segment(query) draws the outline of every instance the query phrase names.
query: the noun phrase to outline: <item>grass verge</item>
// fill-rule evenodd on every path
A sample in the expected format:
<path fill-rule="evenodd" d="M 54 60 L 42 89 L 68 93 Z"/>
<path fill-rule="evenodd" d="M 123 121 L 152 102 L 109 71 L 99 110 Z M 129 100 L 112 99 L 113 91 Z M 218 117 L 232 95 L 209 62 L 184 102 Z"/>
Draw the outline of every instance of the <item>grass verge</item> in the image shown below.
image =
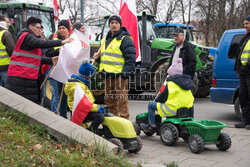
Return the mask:
<path fill-rule="evenodd" d="M 107 152 L 105 148 L 97 144 L 95 147 L 90 147 L 77 143 L 67 143 L 56 140 L 48 134 L 46 133 L 46 129 L 39 125 L 31 124 L 28 123 L 28 116 L 14 112 L 9 111 L 5 107 L 0 106 L 0 167 L 11 166 L 74 166 L 93 167 L 97 166 L 108 167 L 129 167 L 135 166 L 130 163 L 121 155 L 114 155 L 113 153 Z"/>

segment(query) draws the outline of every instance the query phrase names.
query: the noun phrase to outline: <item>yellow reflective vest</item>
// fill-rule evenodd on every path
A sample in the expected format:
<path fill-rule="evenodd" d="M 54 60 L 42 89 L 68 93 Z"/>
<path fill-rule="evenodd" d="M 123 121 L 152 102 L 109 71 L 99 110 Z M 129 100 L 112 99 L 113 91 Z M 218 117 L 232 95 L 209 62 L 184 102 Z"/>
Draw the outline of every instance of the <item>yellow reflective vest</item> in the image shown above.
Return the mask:
<path fill-rule="evenodd" d="M 243 50 L 241 56 L 241 61 L 242 65 L 247 65 L 248 61 L 250 61 L 249 58 L 250 60 L 250 41 L 249 39 Z"/>
<path fill-rule="evenodd" d="M 106 38 L 102 39 L 101 43 L 102 43 L 100 59 L 100 64 L 99 71 L 100 71 L 104 70 L 105 72 L 114 73 L 122 73 L 123 68 L 125 63 L 125 60 L 122 53 L 120 49 L 120 44 L 121 46 L 122 41 L 125 36 L 123 36 L 121 40 L 117 40 L 117 38 L 114 38 L 106 48 Z"/>
<path fill-rule="evenodd" d="M 167 81 L 169 82 L 165 82 L 165 84 L 168 88 L 168 98 L 166 102 L 164 103 L 160 103 L 158 102 L 156 103 L 158 112 L 161 117 L 168 117 L 175 116 L 177 112 L 178 109 L 184 107 L 189 108 L 193 107 L 194 98 L 191 92 L 191 90 L 185 90 L 175 83 L 171 81 Z"/>
<path fill-rule="evenodd" d="M 7 65 L 10 63 L 10 57 L 7 52 L 6 50 L 6 46 L 3 44 L 2 39 L 3 34 L 7 31 L 6 30 L 2 30 L 0 33 L 0 66 Z"/>

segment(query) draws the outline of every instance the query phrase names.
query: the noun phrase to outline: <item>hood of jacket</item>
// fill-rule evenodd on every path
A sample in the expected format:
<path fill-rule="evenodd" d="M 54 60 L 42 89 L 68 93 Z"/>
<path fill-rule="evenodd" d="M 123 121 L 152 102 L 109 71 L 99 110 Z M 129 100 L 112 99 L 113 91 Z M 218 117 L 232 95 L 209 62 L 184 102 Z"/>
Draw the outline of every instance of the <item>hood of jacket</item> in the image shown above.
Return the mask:
<path fill-rule="evenodd" d="M 116 33 L 112 36 L 112 35 L 111 31 L 109 31 L 106 37 L 106 39 L 108 39 L 117 37 L 118 40 L 121 40 L 124 35 L 126 35 L 131 36 L 129 32 L 125 27 L 121 27 L 121 29 Z"/>
<path fill-rule="evenodd" d="M 35 35 L 32 30 L 28 29 L 29 28 L 25 28 L 21 30 L 18 34 L 17 38 L 19 38 L 23 33 L 27 32 L 34 35 L 35 37 Z M 37 36 L 36 35 L 36 37 L 37 37 Z"/>
<path fill-rule="evenodd" d="M 191 90 L 192 86 L 192 83 L 191 76 L 184 74 L 175 74 L 177 75 L 172 75 L 167 78 L 167 81 L 171 81 L 175 83 L 181 87 L 182 89 L 187 90 Z"/>

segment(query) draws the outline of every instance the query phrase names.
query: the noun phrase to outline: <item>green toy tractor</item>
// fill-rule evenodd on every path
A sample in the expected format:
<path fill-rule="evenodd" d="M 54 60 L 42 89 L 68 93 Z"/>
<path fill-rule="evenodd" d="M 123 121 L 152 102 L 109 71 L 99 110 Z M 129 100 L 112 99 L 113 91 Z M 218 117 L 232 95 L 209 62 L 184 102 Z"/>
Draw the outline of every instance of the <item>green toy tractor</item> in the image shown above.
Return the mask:
<path fill-rule="evenodd" d="M 168 146 L 172 146 L 176 144 L 180 137 L 189 145 L 190 150 L 194 153 L 198 153 L 202 152 L 204 148 L 204 144 L 211 143 L 215 143 L 217 147 L 220 151 L 224 151 L 228 150 L 231 146 L 231 139 L 229 135 L 220 131 L 227 126 L 221 122 L 215 121 L 203 120 L 199 121 L 195 121 L 192 117 L 187 117 L 189 116 L 185 110 L 177 111 L 177 115 L 174 117 L 169 117 L 162 121 L 162 118 L 158 115 L 156 115 L 156 122 L 157 130 L 154 132 L 149 132 L 143 131 L 147 136 L 151 136 L 155 133 L 160 136 L 161 142 Z M 139 136 L 142 129 L 138 126 L 142 123 L 148 123 L 148 112 L 136 115 L 136 132 Z"/>

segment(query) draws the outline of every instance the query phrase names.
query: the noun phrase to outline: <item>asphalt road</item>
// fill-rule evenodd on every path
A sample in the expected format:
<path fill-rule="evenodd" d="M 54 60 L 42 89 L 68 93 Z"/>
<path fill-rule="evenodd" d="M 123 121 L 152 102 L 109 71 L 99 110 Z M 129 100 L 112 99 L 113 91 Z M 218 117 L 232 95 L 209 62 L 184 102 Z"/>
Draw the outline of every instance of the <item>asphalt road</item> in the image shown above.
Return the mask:
<path fill-rule="evenodd" d="M 196 98 L 194 104 L 194 118 L 197 120 L 213 120 L 220 121 L 227 124 L 231 128 L 235 122 L 239 121 L 235 115 L 234 108 L 234 106 L 229 104 L 214 103 L 210 101 L 209 97 L 205 97 L 207 98 Z M 130 120 L 134 122 L 135 120 L 136 115 L 143 112 L 147 112 L 147 106 L 149 101 L 131 100 L 129 102 L 130 116 Z"/>

